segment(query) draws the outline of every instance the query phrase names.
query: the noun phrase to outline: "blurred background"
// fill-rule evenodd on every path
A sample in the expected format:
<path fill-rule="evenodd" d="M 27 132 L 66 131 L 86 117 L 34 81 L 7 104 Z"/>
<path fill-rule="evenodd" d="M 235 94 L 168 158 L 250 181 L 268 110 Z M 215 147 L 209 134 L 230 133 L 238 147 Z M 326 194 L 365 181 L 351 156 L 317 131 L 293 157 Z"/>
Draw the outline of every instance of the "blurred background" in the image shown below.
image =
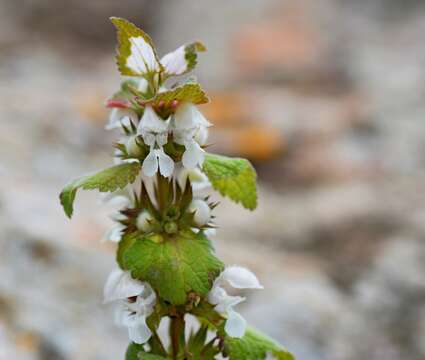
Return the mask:
<path fill-rule="evenodd" d="M 191 40 L 203 40 L 210 51 L 201 57 L 196 73 L 213 102 L 201 109 L 214 124 L 210 137 L 216 152 L 248 157 L 259 171 L 259 209 L 252 213 L 224 200 L 216 212 L 220 228 L 213 244 L 227 263 L 245 265 L 257 273 L 266 290 L 250 293 L 240 310 L 249 321 L 287 346 L 301 360 L 425 360 L 425 122 L 425 2 L 418 0 L 218 0 L 214 1 L 80 0 L 0 0 L 0 359 L 39 360 L 121 360 L 128 342 L 125 329 L 114 328 L 112 309 L 101 305 L 103 284 L 114 263 L 114 244 L 102 244 L 99 239 L 112 224 L 94 192 L 80 193 L 72 222 L 67 220 L 58 202 L 58 194 L 67 180 L 111 164 L 112 144 L 117 135 L 103 130 L 108 114 L 103 101 L 119 87 L 119 75 L 114 64 L 115 32 L 107 17 L 122 16 L 134 21 L 152 35 L 161 55 Z"/>

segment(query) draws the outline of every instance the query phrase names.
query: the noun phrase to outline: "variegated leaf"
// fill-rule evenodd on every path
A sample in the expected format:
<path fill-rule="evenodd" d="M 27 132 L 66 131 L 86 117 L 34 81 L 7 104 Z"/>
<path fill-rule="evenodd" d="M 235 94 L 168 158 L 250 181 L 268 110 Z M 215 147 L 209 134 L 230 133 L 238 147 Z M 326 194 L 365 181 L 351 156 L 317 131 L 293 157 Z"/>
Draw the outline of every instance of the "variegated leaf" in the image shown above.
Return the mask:
<path fill-rule="evenodd" d="M 161 59 L 161 64 L 164 66 L 166 74 L 171 75 L 181 75 L 186 73 L 192 70 L 196 66 L 197 62 L 197 53 L 206 51 L 206 47 L 200 42 L 195 42 L 190 44 L 184 45 L 180 47 L 174 51 L 167 54 Z"/>
<path fill-rule="evenodd" d="M 118 68 L 122 75 L 135 76 L 142 76 L 155 73 L 161 70 L 162 66 L 159 61 L 158 57 L 151 39 L 145 32 L 127 20 L 120 18 L 112 17 L 111 20 L 117 30 L 118 43 L 117 54 L 117 62 Z"/>

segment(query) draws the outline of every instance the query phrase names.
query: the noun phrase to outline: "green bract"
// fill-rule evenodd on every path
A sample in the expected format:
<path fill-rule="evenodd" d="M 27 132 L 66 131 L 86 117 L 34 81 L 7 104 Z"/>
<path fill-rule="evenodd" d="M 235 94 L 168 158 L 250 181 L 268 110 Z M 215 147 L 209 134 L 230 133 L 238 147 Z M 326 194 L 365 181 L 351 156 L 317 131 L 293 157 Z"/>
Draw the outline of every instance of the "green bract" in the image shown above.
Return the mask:
<path fill-rule="evenodd" d="M 133 277 L 149 283 L 157 290 L 160 297 L 174 305 L 182 305 L 186 303 L 188 294 L 193 293 L 202 297 L 207 295 L 216 276 L 220 273 L 224 266 L 222 262 L 216 258 L 209 240 L 201 232 L 197 234 L 187 231 L 172 237 L 149 235 L 145 237 L 135 234 L 121 240 L 118 260 L 122 268 L 130 271 Z"/>
<path fill-rule="evenodd" d="M 198 83 L 189 82 L 170 90 L 158 93 L 154 99 L 154 103 L 163 102 L 165 106 L 169 106 L 173 101 L 190 102 L 194 104 L 203 104 L 209 102 L 209 98 Z"/>
<path fill-rule="evenodd" d="M 248 160 L 239 158 L 232 158 L 211 154 L 207 154 L 203 165 L 203 169 L 210 181 L 213 187 L 222 195 L 228 197 L 237 203 L 241 203 L 246 208 L 252 210 L 256 208 L 257 204 L 256 179 L 256 172 Z"/>
<path fill-rule="evenodd" d="M 248 328 L 245 334 L 241 339 L 226 337 L 225 344 L 225 350 L 230 360 L 261 360 L 266 359 L 267 355 L 272 355 L 279 360 L 295 360 L 293 356 L 285 349 L 270 338 L 251 328 Z"/>
<path fill-rule="evenodd" d="M 166 360 L 167 358 L 161 356 L 148 353 L 145 352 L 143 347 L 144 346 L 133 343 L 131 343 L 128 348 L 127 350 L 125 359 L 128 360 Z"/>
<path fill-rule="evenodd" d="M 73 202 L 74 202 L 77 190 L 81 188 L 87 190 L 97 189 L 101 192 L 112 192 L 124 188 L 128 183 L 133 183 L 140 172 L 141 167 L 139 162 L 134 162 L 132 163 L 125 163 L 108 168 L 94 174 L 81 177 L 72 181 L 66 185 L 60 195 L 60 200 L 65 212 L 67 216 L 71 218 L 73 213 Z"/>

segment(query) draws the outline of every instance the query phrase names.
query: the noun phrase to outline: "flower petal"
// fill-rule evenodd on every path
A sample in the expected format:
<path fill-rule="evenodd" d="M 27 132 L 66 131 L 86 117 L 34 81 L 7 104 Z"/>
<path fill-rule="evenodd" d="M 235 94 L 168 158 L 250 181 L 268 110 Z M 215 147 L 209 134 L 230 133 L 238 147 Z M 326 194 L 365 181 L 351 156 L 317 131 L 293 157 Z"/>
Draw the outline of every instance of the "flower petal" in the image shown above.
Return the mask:
<path fill-rule="evenodd" d="M 202 146 L 206 145 L 208 138 L 208 132 L 209 134 L 208 128 L 204 126 L 200 126 L 200 127 L 195 134 L 194 139 L 196 142 Z"/>
<path fill-rule="evenodd" d="M 220 294 L 219 297 L 220 298 L 218 303 L 216 304 L 215 309 L 217 312 L 221 313 L 225 313 L 231 311 L 234 306 L 246 300 L 245 299 L 244 297 L 228 295 L 223 288 L 224 292 L 224 295 Z"/>
<path fill-rule="evenodd" d="M 125 228 L 126 227 L 122 224 L 120 223 L 115 225 L 110 229 L 110 230 L 105 233 L 103 237 L 103 241 L 110 241 L 118 243 L 122 238 L 122 233 Z"/>
<path fill-rule="evenodd" d="M 203 200 L 199 199 L 194 199 L 191 203 L 188 208 L 188 212 L 193 213 L 194 213 L 194 221 L 198 226 L 202 226 L 206 224 L 210 221 L 211 217 L 211 209 L 207 203 Z"/>
<path fill-rule="evenodd" d="M 147 156 L 144 160 L 142 166 L 142 170 L 145 175 L 151 177 L 157 173 L 158 169 L 158 161 L 156 153 L 154 149 L 151 149 L 151 150 Z"/>
<path fill-rule="evenodd" d="M 202 172 L 199 168 L 189 169 L 185 168 L 180 162 L 176 164 L 176 179 L 177 183 L 182 190 L 186 187 L 186 183 L 188 179 L 190 180 L 192 187 L 194 191 L 200 191 L 212 185 L 211 184 L 206 174 Z"/>
<path fill-rule="evenodd" d="M 142 293 L 146 286 L 140 281 L 133 279 L 129 273 L 124 271 L 120 269 L 115 269 L 117 270 L 112 271 L 108 278 L 104 288 L 104 303 L 106 303 L 117 300 L 124 299 L 131 297 L 136 296 Z"/>
<path fill-rule="evenodd" d="M 171 176 L 173 172 L 174 168 L 174 162 L 172 158 L 168 155 L 166 154 L 162 148 L 155 150 L 157 154 L 158 158 L 160 172 L 162 176 L 167 177 Z"/>
<path fill-rule="evenodd" d="M 115 108 L 113 108 L 110 114 L 109 121 L 107 125 L 106 124 L 105 129 L 109 130 L 119 128 L 121 128 L 122 125 L 129 126 L 131 121 L 135 124 L 137 124 L 138 118 L 137 114 L 133 111 L 129 109 Z"/>
<path fill-rule="evenodd" d="M 111 193 L 101 193 L 101 201 L 106 204 L 111 205 L 117 208 L 130 207 L 134 200 L 133 194 L 130 187 L 126 186 L 125 188 L 121 189 L 118 190 Z"/>
<path fill-rule="evenodd" d="M 232 310 L 231 309 L 228 313 L 228 318 L 225 325 L 225 330 L 228 335 L 232 337 L 239 338 L 243 337 L 245 333 L 247 324 L 245 319 L 238 313 Z"/>
<path fill-rule="evenodd" d="M 140 122 L 138 126 L 137 133 L 143 135 L 147 132 L 151 132 L 158 133 L 167 131 L 168 128 L 169 120 L 164 120 L 159 117 L 156 113 L 152 106 L 146 106 L 142 117 Z"/>
<path fill-rule="evenodd" d="M 128 327 L 129 337 L 132 342 L 139 344 L 143 344 L 147 342 L 151 336 L 152 334 L 151 330 L 149 328 L 146 323 L 146 319 L 145 316 L 140 315 L 140 316 L 135 315 L 137 316 L 134 316 L 131 322 L 127 325 Z"/>
<path fill-rule="evenodd" d="M 261 289 L 263 288 L 260 284 L 256 276 L 249 270 L 245 268 L 237 266 L 230 266 L 225 269 L 220 275 L 216 281 L 222 282 L 226 282 L 234 288 L 239 289 Z"/>
<path fill-rule="evenodd" d="M 192 169 L 199 165 L 200 166 L 202 166 L 205 156 L 205 152 L 199 145 L 199 144 L 194 141 L 191 141 L 186 147 L 186 149 L 182 157 L 182 162 L 185 168 Z"/>
<path fill-rule="evenodd" d="M 190 129 L 195 128 L 201 126 L 208 127 L 212 125 L 212 124 L 208 122 L 202 114 L 193 103 L 185 102 L 180 104 L 177 109 L 174 116 L 175 122 L 174 126 L 176 130 L 185 129 Z"/>
<path fill-rule="evenodd" d="M 209 228 L 205 230 L 204 231 L 205 236 L 209 237 L 213 237 L 216 236 L 217 232 L 215 228 Z"/>

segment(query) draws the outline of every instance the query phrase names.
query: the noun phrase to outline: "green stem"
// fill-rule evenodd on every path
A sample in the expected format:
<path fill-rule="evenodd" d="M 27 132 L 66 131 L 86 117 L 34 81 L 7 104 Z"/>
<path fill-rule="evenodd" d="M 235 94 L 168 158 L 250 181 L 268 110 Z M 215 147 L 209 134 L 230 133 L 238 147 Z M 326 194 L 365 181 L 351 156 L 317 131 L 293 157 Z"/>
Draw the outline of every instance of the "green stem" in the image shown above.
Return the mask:
<path fill-rule="evenodd" d="M 180 350 L 180 346 L 183 342 L 184 345 L 184 336 L 185 324 L 184 319 L 180 316 L 179 315 L 171 318 L 170 331 L 171 342 L 172 348 L 172 356 L 174 360 L 178 359 L 178 357 Z"/>
<path fill-rule="evenodd" d="M 158 173 L 157 176 L 157 195 L 158 209 L 159 211 L 163 216 L 163 212 L 166 206 L 166 201 L 168 194 L 168 183 L 167 179 Z"/>

